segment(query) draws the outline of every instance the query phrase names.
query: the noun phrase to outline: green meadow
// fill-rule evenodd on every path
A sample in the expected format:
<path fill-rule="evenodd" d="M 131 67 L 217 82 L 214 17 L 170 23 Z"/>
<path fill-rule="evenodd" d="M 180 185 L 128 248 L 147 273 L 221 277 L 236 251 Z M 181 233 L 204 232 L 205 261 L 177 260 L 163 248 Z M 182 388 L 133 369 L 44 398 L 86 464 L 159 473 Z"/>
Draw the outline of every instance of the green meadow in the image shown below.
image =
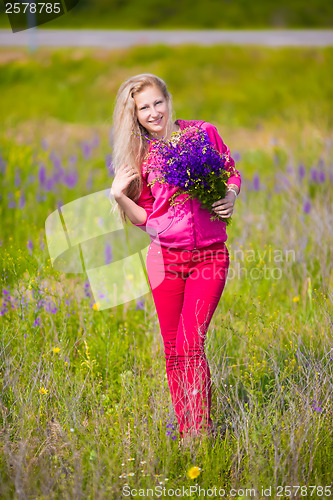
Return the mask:
<path fill-rule="evenodd" d="M 0 49 L 1 128 L 0 133 L 0 258 L 1 264 L 0 287 L 0 499 L 105 499 L 142 496 L 149 487 L 151 497 L 171 498 L 179 488 L 183 497 L 202 498 L 216 488 L 216 498 L 331 498 L 333 452 L 332 239 L 333 130 L 332 49 L 273 49 L 218 46 L 207 48 L 188 46 L 171 48 L 161 45 L 113 51 L 72 49 L 28 51 L 24 49 Z M 212 414 L 216 429 L 214 438 L 181 446 L 165 373 L 164 353 L 154 304 L 150 293 L 124 304 L 99 312 L 86 274 L 63 273 L 52 267 L 45 234 L 45 219 L 60 206 L 111 186 L 112 114 L 116 93 L 121 83 L 130 76 L 149 71 L 165 79 L 172 94 L 176 118 L 205 120 L 216 125 L 236 162 L 243 181 L 226 241 L 231 258 L 227 284 L 207 334 L 206 349 L 213 379 Z"/>

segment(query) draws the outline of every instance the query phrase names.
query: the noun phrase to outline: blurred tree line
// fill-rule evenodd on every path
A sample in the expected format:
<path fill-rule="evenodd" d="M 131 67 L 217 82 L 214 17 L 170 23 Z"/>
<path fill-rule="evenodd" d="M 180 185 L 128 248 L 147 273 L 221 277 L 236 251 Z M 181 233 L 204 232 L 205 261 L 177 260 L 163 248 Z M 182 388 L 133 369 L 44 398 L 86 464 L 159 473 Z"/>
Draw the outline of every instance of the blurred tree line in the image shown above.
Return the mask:
<path fill-rule="evenodd" d="M 132 29 L 176 28 L 195 29 L 280 28 L 333 28 L 333 0 L 259 0 L 253 1 L 243 0 L 139 0 L 81 0 L 71 11 L 42 27 L 48 28 L 67 27 L 80 28 L 89 27 L 93 28 Z M 5 25 L 7 16 L 2 16 L 1 27 Z M 0 3 L 2 12 L 4 12 L 4 4 Z"/>

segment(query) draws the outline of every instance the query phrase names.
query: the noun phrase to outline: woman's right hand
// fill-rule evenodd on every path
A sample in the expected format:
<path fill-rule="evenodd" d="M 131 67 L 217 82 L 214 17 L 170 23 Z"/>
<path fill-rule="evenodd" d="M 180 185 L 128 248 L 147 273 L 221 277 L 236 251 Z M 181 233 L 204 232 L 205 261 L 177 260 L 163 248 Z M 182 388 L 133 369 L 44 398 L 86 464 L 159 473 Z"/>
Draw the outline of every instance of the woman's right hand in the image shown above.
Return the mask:
<path fill-rule="evenodd" d="M 139 176 L 138 172 L 137 172 L 131 167 L 127 164 L 123 164 L 117 171 L 114 178 L 111 189 L 111 194 L 116 198 L 114 199 L 121 197 L 124 193 L 124 192 L 132 181 Z"/>

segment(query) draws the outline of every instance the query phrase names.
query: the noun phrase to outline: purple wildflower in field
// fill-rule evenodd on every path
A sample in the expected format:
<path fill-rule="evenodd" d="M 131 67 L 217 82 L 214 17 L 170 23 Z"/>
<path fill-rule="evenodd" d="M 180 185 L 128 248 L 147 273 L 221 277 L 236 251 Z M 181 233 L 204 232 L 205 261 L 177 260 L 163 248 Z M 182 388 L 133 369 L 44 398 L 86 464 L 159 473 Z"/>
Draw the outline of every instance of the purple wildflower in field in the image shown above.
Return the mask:
<path fill-rule="evenodd" d="M 15 174 L 15 178 L 14 183 L 16 187 L 19 187 L 21 183 L 21 178 L 19 169 L 16 169 Z"/>
<path fill-rule="evenodd" d="M 91 146 L 88 141 L 82 141 L 80 145 L 81 145 L 82 154 L 86 160 L 91 158 L 92 147 Z"/>
<path fill-rule="evenodd" d="M 144 308 L 144 300 L 137 300 L 136 305 L 136 310 L 143 310 Z"/>
<path fill-rule="evenodd" d="M 48 301 L 50 302 L 46 302 L 45 301 L 44 308 L 46 312 L 51 312 L 53 314 L 57 314 L 55 313 L 59 310 L 58 309 L 53 301 Z"/>
<path fill-rule="evenodd" d="M 0 172 L 1 174 L 5 174 L 6 170 L 6 163 L 1 154 L 0 155 Z"/>
<path fill-rule="evenodd" d="M 259 191 L 260 189 L 260 181 L 259 174 L 255 174 L 253 177 L 253 190 L 255 191 Z"/>
<path fill-rule="evenodd" d="M 79 157 L 75 154 L 70 156 L 69 155 L 68 162 L 72 165 L 76 165 L 78 158 Z"/>
<path fill-rule="evenodd" d="M 112 262 L 113 259 L 112 248 L 110 244 L 110 243 L 107 242 L 105 245 L 104 254 L 105 261 L 105 265 L 106 265 Z"/>
<path fill-rule="evenodd" d="M 113 165 L 112 156 L 111 154 L 107 154 L 105 157 L 105 164 L 108 170 L 109 177 L 114 175 L 114 169 Z"/>
<path fill-rule="evenodd" d="M 318 182 L 323 183 L 324 183 L 326 178 L 325 173 L 326 172 L 320 171 L 319 170 L 318 177 Z"/>
<path fill-rule="evenodd" d="M 73 171 L 66 175 L 64 180 L 66 185 L 69 189 L 73 189 L 76 185 L 78 180 L 78 174 L 76 170 L 73 170 Z"/>
<path fill-rule="evenodd" d="M 52 162 L 53 166 L 55 170 L 60 170 L 62 169 L 62 165 L 61 158 L 53 151 L 51 151 L 49 155 L 49 158 Z"/>
<path fill-rule="evenodd" d="M 167 422 L 166 427 L 167 431 L 166 432 L 166 436 L 170 437 L 173 441 L 176 439 L 176 435 L 174 433 L 176 428 L 174 424 L 169 420 L 165 421 Z"/>
<path fill-rule="evenodd" d="M 306 170 L 304 165 L 303 164 L 299 164 L 298 169 L 298 175 L 300 180 L 301 180 L 305 177 L 306 173 Z"/>
<path fill-rule="evenodd" d="M 41 163 L 40 166 L 38 173 L 38 179 L 41 187 L 44 187 L 46 182 L 46 168 L 45 164 Z"/>
<path fill-rule="evenodd" d="M 40 325 L 40 317 L 37 317 L 33 323 L 33 327 L 36 327 Z"/>
<path fill-rule="evenodd" d="M 309 213 L 311 209 L 311 202 L 309 200 L 305 200 L 304 204 L 303 205 L 303 212 L 307 214 L 309 214 Z"/>
<path fill-rule="evenodd" d="M 317 169 L 313 168 L 312 168 L 310 172 L 310 177 L 311 181 L 317 183 L 319 179 L 318 178 L 318 173 Z"/>
<path fill-rule="evenodd" d="M 52 191 L 53 188 L 55 183 L 55 180 L 51 178 L 50 178 L 46 180 L 45 187 L 45 191 L 49 192 Z"/>
<path fill-rule="evenodd" d="M 98 134 L 95 134 L 92 140 L 91 141 L 91 147 L 93 148 L 97 148 L 99 146 L 100 142 L 100 138 Z"/>
<path fill-rule="evenodd" d="M 3 292 L 4 297 L 3 301 L 2 308 L 0 311 L 0 316 L 4 316 L 9 310 L 9 306 L 11 303 L 11 299 L 10 290 L 4 289 Z M 12 307 L 13 308 L 14 308 L 13 304 Z"/>
<path fill-rule="evenodd" d="M 19 209 L 23 209 L 25 205 L 26 201 L 24 192 L 23 194 L 22 192 L 19 199 Z"/>
<path fill-rule="evenodd" d="M 88 281 L 86 281 L 84 285 L 84 292 L 86 297 L 90 298 L 92 296 L 91 294 L 90 285 Z"/>
<path fill-rule="evenodd" d="M 32 253 L 33 247 L 33 244 L 31 240 L 28 240 L 27 245 L 27 247 L 31 256 Z"/>
<path fill-rule="evenodd" d="M 210 142 L 208 134 L 203 130 L 196 126 L 188 127 L 177 134 L 178 142 L 172 139 L 168 141 L 146 138 L 151 144 L 151 151 L 146 155 L 147 169 L 158 173 L 150 184 L 152 186 L 155 182 L 166 183 L 179 189 L 170 198 L 171 204 L 177 204 L 174 199 L 183 194 L 187 194 L 180 203 L 192 198 L 198 199 L 202 206 L 213 213 L 213 219 L 219 219 L 212 207 L 212 203 L 225 197 L 227 181 L 231 174 L 228 167 L 229 158 L 219 153 Z M 160 157 L 162 161 L 149 163 L 151 155 L 155 158 Z M 226 224 L 230 223 L 230 218 L 225 220 Z"/>
<path fill-rule="evenodd" d="M 316 400 L 314 400 L 312 406 L 312 407 L 316 412 L 320 412 L 324 410 L 323 409 L 321 406 L 321 401 L 316 402 Z"/>
<path fill-rule="evenodd" d="M 17 206 L 16 205 L 15 201 L 10 201 L 8 204 L 8 208 L 13 209 Z"/>

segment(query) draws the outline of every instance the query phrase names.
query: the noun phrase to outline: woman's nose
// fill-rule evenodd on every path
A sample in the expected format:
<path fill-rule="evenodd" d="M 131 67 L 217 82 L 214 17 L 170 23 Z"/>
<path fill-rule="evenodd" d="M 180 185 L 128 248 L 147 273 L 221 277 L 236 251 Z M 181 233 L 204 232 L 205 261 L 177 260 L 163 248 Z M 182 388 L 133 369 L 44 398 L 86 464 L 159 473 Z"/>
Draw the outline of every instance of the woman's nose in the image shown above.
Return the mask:
<path fill-rule="evenodd" d="M 158 117 L 159 115 L 159 114 L 156 108 L 153 106 L 151 109 L 151 116 L 154 117 Z"/>

